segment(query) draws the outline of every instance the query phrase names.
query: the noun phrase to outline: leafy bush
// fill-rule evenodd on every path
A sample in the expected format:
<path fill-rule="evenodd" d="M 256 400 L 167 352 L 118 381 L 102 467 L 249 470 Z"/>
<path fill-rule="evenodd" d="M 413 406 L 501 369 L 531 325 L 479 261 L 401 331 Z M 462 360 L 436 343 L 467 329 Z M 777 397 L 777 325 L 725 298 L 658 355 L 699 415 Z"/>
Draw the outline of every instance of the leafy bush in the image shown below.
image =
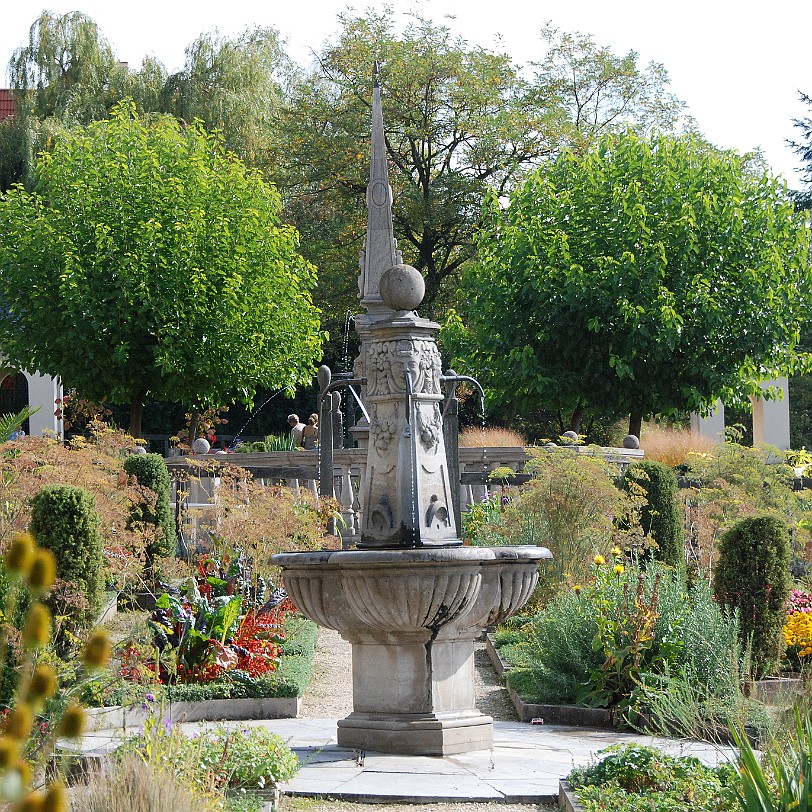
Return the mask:
<path fill-rule="evenodd" d="M 93 496 L 84 489 L 70 485 L 55 485 L 42 488 L 32 501 L 31 531 L 39 545 L 52 551 L 56 557 L 57 577 L 77 585 L 87 600 L 87 608 L 78 613 L 77 620 L 82 627 L 89 628 L 99 611 L 102 602 L 104 585 L 102 540 L 99 531 L 99 520 Z"/>
<path fill-rule="evenodd" d="M 119 759 L 133 753 L 152 763 L 161 764 L 178 776 L 180 782 L 200 792 L 213 786 L 218 789 L 232 788 L 261 789 L 274 786 L 292 777 L 298 769 L 298 759 L 282 738 L 259 726 L 245 726 L 235 731 L 221 725 L 200 733 L 196 738 L 189 738 L 171 724 L 153 716 L 145 724 L 142 732 L 125 740 L 117 755 Z"/>
<path fill-rule="evenodd" d="M 681 566 L 684 562 L 684 545 L 683 518 L 677 504 L 677 479 L 672 470 L 662 463 L 654 460 L 643 460 L 630 466 L 622 480 L 624 488 L 628 488 L 631 482 L 636 483 L 645 494 L 646 502 L 641 511 L 640 520 L 643 532 L 656 542 L 656 558 L 674 567 Z"/>
<path fill-rule="evenodd" d="M 738 520 L 722 537 L 719 544 L 719 559 L 714 572 L 714 591 L 720 603 L 738 612 L 742 641 L 751 646 L 753 670 L 757 678 L 772 671 L 779 661 L 782 648 L 782 629 L 786 616 L 785 604 L 791 584 L 790 568 L 791 548 L 786 522 L 774 515 L 762 515 Z"/>
<path fill-rule="evenodd" d="M 728 764 L 718 768 L 707 767 L 694 757 L 671 757 L 654 748 L 636 745 L 615 745 L 599 752 L 603 757 L 595 764 L 573 770 L 567 778 L 586 812 L 611 809 L 615 812 L 684 812 L 689 809 L 699 812 L 733 812 L 736 808 L 731 789 L 736 780 L 736 771 Z"/>
<path fill-rule="evenodd" d="M 124 461 L 124 469 L 129 475 L 134 476 L 140 486 L 149 491 L 149 497 L 132 505 L 129 512 L 128 526 L 139 525 L 150 530 L 150 539 L 145 547 L 145 573 L 148 580 L 154 579 L 154 564 L 157 557 L 174 554 L 176 542 L 175 520 L 171 507 L 171 480 L 164 458 L 158 454 L 132 454 Z"/>
<path fill-rule="evenodd" d="M 778 462 L 783 456 L 782 452 L 768 446 L 746 447 L 734 442 L 725 442 L 714 447 L 710 453 L 691 455 L 686 477 L 692 487 L 680 489 L 680 497 L 685 507 L 689 564 L 701 577 L 710 577 L 716 562 L 720 538 L 735 521 L 746 517 L 769 513 L 783 518 L 791 529 L 793 540 L 799 553 L 809 544 L 811 527 L 812 491 L 793 491 L 794 471 L 790 466 Z"/>
<path fill-rule="evenodd" d="M 504 506 L 497 520 L 487 521 L 485 516 L 478 532 L 480 537 L 490 543 L 539 545 L 549 547 L 554 559 L 544 563 L 543 575 L 534 602 L 543 603 L 567 581 L 582 582 L 589 576 L 592 559 L 598 551 L 616 544 L 626 548 L 635 546 L 640 532 L 636 514 L 640 504 L 638 495 L 618 490 L 615 484 L 618 469 L 601 458 L 566 449 L 543 449 L 534 454 L 526 469 L 534 477 L 519 489 L 518 496 Z"/>
<path fill-rule="evenodd" d="M 650 674 L 679 673 L 714 696 L 727 697 L 738 689 L 738 680 L 729 676 L 738 672 L 739 654 L 736 622 L 715 604 L 709 587 L 701 582 L 689 588 L 682 573 L 655 562 L 642 571 L 633 566 L 595 564 L 593 583 L 557 594 L 544 609 L 515 628 L 514 641 L 499 650 L 518 669 L 509 676 L 510 684 L 531 701 L 558 704 L 582 704 L 637 711 L 640 687 Z"/>

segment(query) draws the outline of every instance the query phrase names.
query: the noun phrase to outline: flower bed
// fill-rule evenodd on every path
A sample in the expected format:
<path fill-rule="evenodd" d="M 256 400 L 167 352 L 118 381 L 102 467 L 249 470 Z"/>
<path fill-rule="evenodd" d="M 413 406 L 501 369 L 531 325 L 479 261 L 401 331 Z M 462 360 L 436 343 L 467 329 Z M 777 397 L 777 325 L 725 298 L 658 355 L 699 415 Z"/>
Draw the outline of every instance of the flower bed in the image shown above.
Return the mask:
<path fill-rule="evenodd" d="M 317 634 L 315 624 L 299 616 L 283 590 L 254 579 L 250 587 L 246 585 L 248 567 L 240 559 L 224 563 L 205 557 L 200 564 L 197 578 L 188 585 L 183 595 L 165 593 L 160 596 L 148 623 L 149 635 L 129 639 L 118 646 L 116 663 L 119 677 L 113 682 L 98 679 L 86 689 L 84 702 L 100 706 L 135 706 L 152 700 L 164 704 L 266 698 L 296 698 L 301 696 L 308 681 Z M 257 718 L 237 712 L 209 718 Z M 298 704 L 287 703 L 291 708 L 284 715 L 295 715 Z"/>

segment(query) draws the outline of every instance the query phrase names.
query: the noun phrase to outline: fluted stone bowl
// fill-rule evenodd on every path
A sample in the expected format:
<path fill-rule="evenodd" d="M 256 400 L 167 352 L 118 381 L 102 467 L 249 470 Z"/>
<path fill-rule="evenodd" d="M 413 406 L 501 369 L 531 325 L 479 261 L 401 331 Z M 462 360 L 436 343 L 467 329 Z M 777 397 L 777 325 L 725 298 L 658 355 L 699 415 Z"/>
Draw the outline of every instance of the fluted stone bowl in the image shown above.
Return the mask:
<path fill-rule="evenodd" d="M 503 619 L 516 611 L 526 602 L 537 582 L 539 561 L 550 556 L 549 550 L 539 547 L 457 547 L 392 550 L 327 551 L 312 553 L 287 553 L 274 555 L 271 562 L 282 568 L 285 586 L 298 609 L 317 624 L 346 633 L 361 628 L 393 633 L 406 633 L 428 630 L 435 632 L 447 625 L 483 627 Z"/>

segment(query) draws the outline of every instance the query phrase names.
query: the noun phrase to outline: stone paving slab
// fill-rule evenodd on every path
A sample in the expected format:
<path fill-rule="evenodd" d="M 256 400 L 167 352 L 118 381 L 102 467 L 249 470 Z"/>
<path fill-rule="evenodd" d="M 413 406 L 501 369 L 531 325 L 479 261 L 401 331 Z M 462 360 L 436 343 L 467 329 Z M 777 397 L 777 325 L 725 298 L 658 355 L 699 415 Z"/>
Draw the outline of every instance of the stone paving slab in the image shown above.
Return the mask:
<path fill-rule="evenodd" d="M 391 755 L 341 748 L 336 743 L 336 719 L 273 719 L 261 721 L 222 723 L 232 729 L 262 726 L 281 736 L 295 751 L 302 765 L 298 775 L 281 787 L 284 794 L 309 797 L 326 795 L 337 800 L 376 803 L 417 803 L 465 802 L 536 804 L 552 804 L 558 799 L 558 783 L 573 767 L 589 763 L 600 750 L 612 744 L 631 742 L 657 746 L 671 755 L 694 755 L 707 764 L 714 765 L 733 756 L 733 748 L 686 740 L 658 738 L 611 731 L 553 725 L 533 725 L 517 722 L 494 722 L 494 749 L 441 757 Z M 120 736 L 118 730 L 85 735 L 81 749 L 89 757 L 100 757 L 114 749 Z M 178 725 L 189 736 L 213 725 L 202 722 Z"/>

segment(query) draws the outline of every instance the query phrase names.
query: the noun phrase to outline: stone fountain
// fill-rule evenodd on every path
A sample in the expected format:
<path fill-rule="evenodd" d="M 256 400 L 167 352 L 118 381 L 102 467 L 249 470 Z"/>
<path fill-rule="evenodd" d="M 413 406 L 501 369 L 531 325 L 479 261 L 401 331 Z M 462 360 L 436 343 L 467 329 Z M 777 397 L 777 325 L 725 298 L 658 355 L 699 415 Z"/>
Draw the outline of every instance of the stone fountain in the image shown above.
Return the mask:
<path fill-rule="evenodd" d="M 543 547 L 463 547 L 455 524 L 450 477 L 443 440 L 441 361 L 435 339 L 439 326 L 414 312 L 425 294 L 421 273 L 402 263 L 392 232 L 391 191 L 388 181 L 378 70 L 373 91 L 372 158 L 367 198 L 368 232 L 361 263 L 360 294 L 367 313 L 355 320 L 362 346 L 355 367 L 356 380 L 363 381 L 368 422 L 367 464 L 361 488 L 361 541 L 354 550 L 276 554 L 271 561 L 282 568 L 285 586 L 297 609 L 321 626 L 336 630 L 352 644 L 354 712 L 338 722 L 338 745 L 355 749 L 404 754 L 441 755 L 491 748 L 493 740 L 492 719 L 475 709 L 474 674 L 474 642 L 484 628 L 511 615 L 527 601 L 537 582 L 539 561 L 551 554 Z M 323 370 L 319 373 L 324 392 L 331 381 Z"/>

